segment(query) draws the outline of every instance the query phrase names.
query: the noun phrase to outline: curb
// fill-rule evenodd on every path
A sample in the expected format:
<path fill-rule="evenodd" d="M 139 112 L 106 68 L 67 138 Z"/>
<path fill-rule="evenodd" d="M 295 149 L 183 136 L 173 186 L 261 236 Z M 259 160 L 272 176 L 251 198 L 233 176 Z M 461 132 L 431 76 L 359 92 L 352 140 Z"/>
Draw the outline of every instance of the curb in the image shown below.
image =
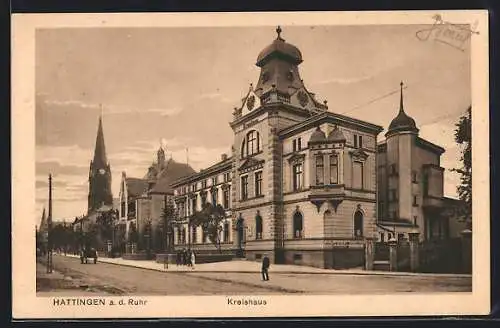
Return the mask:
<path fill-rule="evenodd" d="M 182 275 L 186 273 L 194 273 L 196 277 L 205 280 L 221 282 L 230 283 L 251 287 L 266 289 L 280 292 L 291 293 L 304 293 L 304 291 L 289 289 L 277 286 L 266 286 L 244 282 L 237 281 L 228 279 L 220 278 L 205 277 L 201 275 L 197 275 L 196 273 L 204 273 L 208 272 L 217 273 L 224 273 L 221 271 L 200 271 L 196 272 L 184 271 L 166 271 L 159 269 L 136 266 L 131 264 L 122 264 L 104 261 L 101 261 L 101 263 L 111 264 L 112 265 L 123 266 L 141 269 L 158 272 L 173 274 Z M 245 273 L 257 273 L 254 271 L 245 271 Z M 238 273 L 237 271 L 232 271 Z"/>
<path fill-rule="evenodd" d="M 272 271 L 268 271 L 273 274 L 289 274 L 306 275 L 304 274 L 313 275 L 349 275 L 395 277 L 412 277 L 439 278 L 472 278 L 472 274 L 447 274 L 425 273 L 401 272 L 377 271 L 355 271 L 351 272 L 345 271 L 321 272 L 315 271 L 310 272 L 298 271 Z M 150 268 L 127 263 L 119 263 L 109 262 L 105 260 L 99 259 L 98 262 L 115 265 L 125 266 L 159 272 L 183 274 L 202 273 L 255 273 L 258 271 L 240 270 L 223 271 L 217 270 L 196 270 L 174 271 L 164 270 L 160 268 Z M 68 257 L 75 257 L 73 256 L 65 256 Z"/>

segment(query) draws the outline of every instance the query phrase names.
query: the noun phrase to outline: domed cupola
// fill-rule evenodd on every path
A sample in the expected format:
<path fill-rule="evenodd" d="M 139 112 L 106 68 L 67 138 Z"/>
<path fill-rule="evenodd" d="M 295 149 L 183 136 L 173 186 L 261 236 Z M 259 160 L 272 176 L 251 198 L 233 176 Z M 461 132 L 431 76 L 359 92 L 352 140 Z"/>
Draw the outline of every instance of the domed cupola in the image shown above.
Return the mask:
<path fill-rule="evenodd" d="M 337 143 L 346 142 L 346 138 L 341 130 L 337 127 L 334 128 L 329 134 L 327 139 L 329 143 L 330 142 L 334 142 Z"/>
<path fill-rule="evenodd" d="M 386 136 L 390 136 L 400 132 L 409 132 L 418 133 L 419 130 L 416 126 L 415 120 L 406 114 L 404 110 L 403 101 L 403 82 L 400 83 L 401 88 L 400 103 L 400 107 L 398 115 L 392 120 L 389 126 Z"/>
<path fill-rule="evenodd" d="M 282 29 L 278 26 L 276 30 L 277 34 L 277 38 L 269 45 L 260 52 L 258 56 L 256 66 L 262 67 L 270 60 L 274 58 L 279 58 L 285 61 L 287 61 L 294 65 L 299 65 L 302 61 L 302 55 L 299 49 L 295 46 L 291 44 L 286 42 L 281 36 Z"/>
<path fill-rule="evenodd" d="M 318 126 L 314 132 L 312 134 L 308 142 L 309 144 L 313 144 L 326 143 L 327 141 L 327 139 L 325 133 L 321 130 L 322 129 Z"/>

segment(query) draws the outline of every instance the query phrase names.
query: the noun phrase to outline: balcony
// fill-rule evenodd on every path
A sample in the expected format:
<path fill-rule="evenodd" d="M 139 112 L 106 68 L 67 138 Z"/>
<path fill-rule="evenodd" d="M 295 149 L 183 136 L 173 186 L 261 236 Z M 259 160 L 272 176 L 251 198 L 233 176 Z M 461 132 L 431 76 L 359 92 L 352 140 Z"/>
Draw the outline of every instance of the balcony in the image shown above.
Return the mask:
<path fill-rule="evenodd" d="M 343 200 L 345 196 L 344 184 L 336 184 L 334 185 L 323 185 L 311 186 L 310 193 L 308 196 L 310 202 L 316 205 L 318 212 L 323 204 L 326 202 L 328 202 L 333 206 L 336 212 L 338 206 Z"/>

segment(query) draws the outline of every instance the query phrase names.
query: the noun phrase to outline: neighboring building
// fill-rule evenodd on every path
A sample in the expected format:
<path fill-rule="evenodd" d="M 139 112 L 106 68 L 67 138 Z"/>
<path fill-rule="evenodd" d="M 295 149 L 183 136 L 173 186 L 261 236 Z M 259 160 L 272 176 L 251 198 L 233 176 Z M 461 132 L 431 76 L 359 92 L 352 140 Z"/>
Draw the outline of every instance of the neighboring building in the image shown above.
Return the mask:
<path fill-rule="evenodd" d="M 234 249 L 232 241 L 233 237 L 231 218 L 231 189 L 233 160 L 225 154 L 223 154 L 220 161 L 214 165 L 197 173 L 178 180 L 171 185 L 175 190 L 175 203 L 178 215 L 178 221 L 184 225 L 174 228 L 174 243 L 181 247 L 186 247 L 190 246 L 198 250 L 208 251 L 213 249 L 213 244 L 209 243 L 207 235 L 202 231 L 201 227 L 191 227 L 191 231 L 187 230 L 188 219 L 195 211 L 199 211 L 206 202 L 211 203 L 214 205 L 220 204 L 227 210 L 226 214 L 228 219 L 222 223 L 221 237 L 221 248 L 223 252 L 230 252 Z"/>
<path fill-rule="evenodd" d="M 109 206 L 113 206 L 113 200 L 111 186 L 111 172 L 110 165 L 107 159 L 102 122 L 102 118 L 100 115 L 99 119 L 98 128 L 95 147 L 93 160 L 90 162 L 89 177 L 88 211 L 90 213 L 104 205 Z"/>
<path fill-rule="evenodd" d="M 153 250 L 159 252 L 165 249 L 165 231 L 161 231 L 161 223 L 163 211 L 166 205 L 169 201 L 173 201 L 173 191 L 171 184 L 174 180 L 196 173 L 188 164 L 175 162 L 172 158 L 167 160 L 165 156 L 165 151 L 161 146 L 157 153 L 157 160 L 149 167 L 146 175 L 142 178 L 127 177 L 126 173 L 122 171 L 122 179 L 120 184 L 119 205 L 119 221 L 125 225 L 125 237 L 127 241 L 138 242 L 140 250 L 149 247 Z M 151 232 L 149 240 L 144 239 L 145 233 L 144 229 L 148 223 L 151 223 Z M 136 230 L 138 241 L 131 240 L 132 234 Z M 145 243 L 149 241 L 149 246 Z"/>
<path fill-rule="evenodd" d="M 293 263 L 330 268 L 359 266 L 364 264 L 364 237 L 376 234 L 376 140 L 383 127 L 360 120 L 329 112 L 326 102 L 320 103 L 304 84 L 300 76 L 298 67 L 303 60 L 300 50 L 283 39 L 279 27 L 276 39 L 259 54 L 256 65 L 262 70 L 256 87 L 251 86 L 240 107 L 235 108 L 230 125 L 234 132 L 232 156 L 193 176 L 177 181 L 173 184 L 179 210 L 185 217 L 191 214 L 194 208 L 200 209 L 200 204 L 212 188 L 211 182 L 214 177 L 218 194 L 224 188 L 231 191 L 229 210 L 231 220 L 228 238 L 234 250 L 242 250 L 247 258 L 258 261 L 265 252 L 275 263 Z M 186 247 L 187 221 L 174 240 L 179 248 Z M 196 243 L 188 245 L 199 252 L 208 251 L 208 242 L 197 234 Z M 231 184 L 219 180 L 228 174 Z"/>
<path fill-rule="evenodd" d="M 444 239 L 450 237 L 450 221 L 457 221 L 456 216 L 450 216 L 447 210 L 452 206 L 458 206 L 450 199 L 446 199 L 443 194 L 444 180 L 444 168 L 440 166 L 440 157 L 445 152 L 443 148 L 420 137 L 419 132 L 414 119 L 407 115 L 404 109 L 403 96 L 403 83 L 401 83 L 401 91 L 399 112 L 389 125 L 385 140 L 378 143 L 377 159 L 378 191 L 378 241 L 386 241 L 391 238 L 400 239 L 407 239 L 409 230 L 419 229 L 420 235 L 420 240 L 437 239 Z M 458 236 L 455 231 L 452 236 Z"/>

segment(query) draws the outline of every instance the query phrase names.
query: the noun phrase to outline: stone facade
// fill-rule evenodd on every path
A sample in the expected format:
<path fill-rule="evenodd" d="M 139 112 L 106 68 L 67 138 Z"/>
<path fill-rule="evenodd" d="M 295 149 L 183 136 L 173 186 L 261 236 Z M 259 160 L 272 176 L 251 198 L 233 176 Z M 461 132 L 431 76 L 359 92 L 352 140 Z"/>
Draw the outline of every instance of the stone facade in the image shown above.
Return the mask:
<path fill-rule="evenodd" d="M 383 127 L 330 112 L 325 102 L 321 103 L 316 100 L 315 95 L 308 91 L 300 77 L 298 66 L 302 61 L 300 51 L 283 40 L 279 32 L 277 39 L 260 53 L 256 64 L 262 69 L 257 86 L 251 85 L 240 106 L 234 109 L 233 120 L 230 125 L 234 133 L 232 156 L 199 173 L 177 181 L 172 185 L 175 190 L 177 208 L 185 222 L 176 235 L 175 243 L 179 247 L 191 248 L 199 252 L 216 252 L 215 247 L 207 242 L 194 242 L 183 237 L 190 215 L 201 208 L 201 195 L 211 189 L 210 181 L 214 177 L 230 174 L 231 204 L 227 214 L 231 219 L 231 233 L 225 249 L 242 252 L 249 260 L 260 260 L 265 253 L 274 263 L 292 263 L 322 267 L 340 268 L 364 265 L 364 237 L 373 235 L 376 230 L 376 140 Z"/>

